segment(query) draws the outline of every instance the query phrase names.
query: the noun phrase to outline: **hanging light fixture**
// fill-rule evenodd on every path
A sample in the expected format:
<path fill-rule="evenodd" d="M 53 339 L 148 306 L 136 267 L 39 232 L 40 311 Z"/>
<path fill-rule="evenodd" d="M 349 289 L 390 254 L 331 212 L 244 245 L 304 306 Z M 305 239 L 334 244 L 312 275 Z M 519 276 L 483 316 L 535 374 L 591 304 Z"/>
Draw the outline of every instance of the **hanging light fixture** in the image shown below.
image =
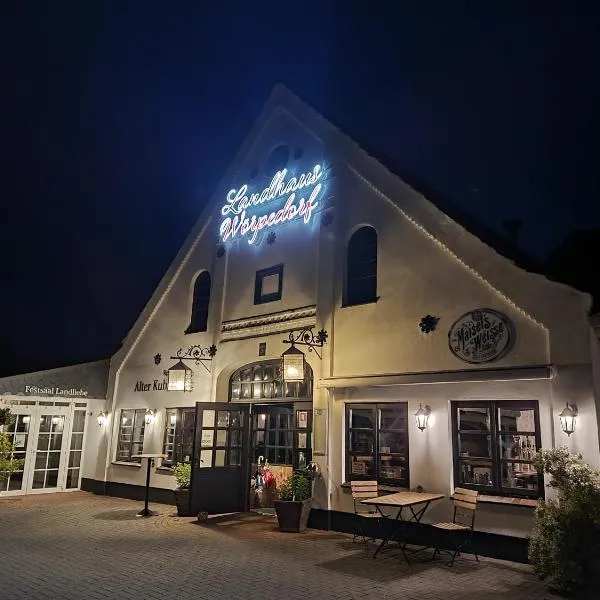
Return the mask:
<path fill-rule="evenodd" d="M 429 417 L 431 413 L 431 409 L 428 405 L 424 406 L 420 402 L 419 408 L 414 414 L 416 422 L 417 428 L 423 431 L 427 428 L 428 422 Z"/>
<path fill-rule="evenodd" d="M 108 417 L 107 413 L 104 411 L 102 411 L 98 414 L 97 419 L 98 425 L 102 426 L 106 424 Z"/>
<path fill-rule="evenodd" d="M 155 419 L 156 411 L 151 409 L 147 409 L 145 415 L 145 421 L 146 425 L 150 425 L 150 424 L 154 423 Z"/>
<path fill-rule="evenodd" d="M 285 343 L 290 344 L 290 348 L 281 355 L 283 378 L 284 382 L 300 382 L 304 381 L 304 377 L 305 357 L 303 352 L 296 348 L 296 344 L 308 347 L 309 352 L 314 351 L 317 356 L 321 357 L 319 350 L 326 343 L 328 335 L 326 331 L 322 329 L 315 334 L 312 327 L 306 327 L 300 330 L 292 330 L 289 334 L 287 340 L 281 340 Z"/>
<path fill-rule="evenodd" d="M 559 415 L 560 422 L 563 432 L 570 436 L 575 430 L 576 423 L 576 419 L 578 414 L 577 406 L 573 404 L 566 403 L 566 405 Z"/>
<path fill-rule="evenodd" d="M 167 379 L 167 391 L 179 391 L 192 392 L 192 384 L 193 370 L 189 367 L 181 360 L 180 360 L 166 371 Z"/>
<path fill-rule="evenodd" d="M 304 364 L 305 360 L 304 353 L 298 349 L 292 344 L 289 349 L 283 352 L 282 357 L 282 364 L 283 378 L 286 383 L 291 382 L 300 382 L 304 381 Z"/>

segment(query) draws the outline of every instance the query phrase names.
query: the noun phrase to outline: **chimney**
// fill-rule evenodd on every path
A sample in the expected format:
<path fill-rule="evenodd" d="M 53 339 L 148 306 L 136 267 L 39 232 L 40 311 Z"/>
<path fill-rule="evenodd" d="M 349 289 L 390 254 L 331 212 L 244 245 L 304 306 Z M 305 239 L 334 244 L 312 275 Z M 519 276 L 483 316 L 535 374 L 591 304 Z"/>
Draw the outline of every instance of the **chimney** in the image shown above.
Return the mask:
<path fill-rule="evenodd" d="M 519 246 L 519 232 L 523 224 L 522 219 L 518 219 L 508 219 L 503 221 L 503 225 L 506 231 L 506 236 L 511 243 L 515 246 Z"/>

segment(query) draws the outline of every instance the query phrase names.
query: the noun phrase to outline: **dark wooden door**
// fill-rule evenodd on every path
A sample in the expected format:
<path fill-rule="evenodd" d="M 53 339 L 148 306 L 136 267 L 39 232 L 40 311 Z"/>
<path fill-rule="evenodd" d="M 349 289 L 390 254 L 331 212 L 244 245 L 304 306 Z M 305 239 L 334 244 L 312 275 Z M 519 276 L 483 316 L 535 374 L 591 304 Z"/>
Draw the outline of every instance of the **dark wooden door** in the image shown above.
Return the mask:
<path fill-rule="evenodd" d="M 223 403 L 196 403 L 196 426 L 190 500 L 192 515 L 203 511 L 213 514 L 247 510 L 248 457 L 249 429 L 249 405 Z"/>

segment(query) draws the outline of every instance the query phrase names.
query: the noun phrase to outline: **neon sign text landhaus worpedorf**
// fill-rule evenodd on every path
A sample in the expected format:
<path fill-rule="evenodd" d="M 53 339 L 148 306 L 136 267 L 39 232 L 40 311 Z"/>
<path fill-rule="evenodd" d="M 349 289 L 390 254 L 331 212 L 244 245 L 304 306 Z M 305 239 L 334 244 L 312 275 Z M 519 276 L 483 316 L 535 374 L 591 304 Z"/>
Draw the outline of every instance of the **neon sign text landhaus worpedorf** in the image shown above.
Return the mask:
<path fill-rule="evenodd" d="M 227 202 L 220 211 L 225 218 L 220 225 L 220 235 L 223 242 L 240 236 L 248 236 L 248 244 L 254 244 L 261 230 L 267 227 L 273 227 L 297 219 L 302 218 L 305 224 L 309 223 L 314 212 L 319 203 L 318 198 L 322 188 L 321 180 L 323 173 L 321 165 L 317 164 L 309 171 L 302 173 L 297 177 L 287 179 L 287 168 L 277 172 L 268 187 L 257 193 L 248 194 L 248 185 L 244 185 L 240 188 L 230 190 L 227 195 Z M 261 205 L 276 201 L 286 197 L 285 202 L 281 208 L 269 212 L 267 208 L 259 214 L 252 214 L 255 208 L 260 209 Z M 302 198 L 299 194 L 304 190 Z"/>

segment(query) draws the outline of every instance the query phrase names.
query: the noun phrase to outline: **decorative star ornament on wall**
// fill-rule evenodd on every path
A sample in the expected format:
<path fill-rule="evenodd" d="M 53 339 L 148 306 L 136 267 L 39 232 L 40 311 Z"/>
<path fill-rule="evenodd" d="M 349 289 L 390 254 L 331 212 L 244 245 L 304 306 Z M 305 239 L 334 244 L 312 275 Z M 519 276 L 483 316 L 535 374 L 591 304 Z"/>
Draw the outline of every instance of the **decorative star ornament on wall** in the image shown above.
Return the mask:
<path fill-rule="evenodd" d="M 420 321 L 419 326 L 422 332 L 427 334 L 435 330 L 440 319 L 437 317 L 428 314 L 428 315 L 422 317 Z"/>

